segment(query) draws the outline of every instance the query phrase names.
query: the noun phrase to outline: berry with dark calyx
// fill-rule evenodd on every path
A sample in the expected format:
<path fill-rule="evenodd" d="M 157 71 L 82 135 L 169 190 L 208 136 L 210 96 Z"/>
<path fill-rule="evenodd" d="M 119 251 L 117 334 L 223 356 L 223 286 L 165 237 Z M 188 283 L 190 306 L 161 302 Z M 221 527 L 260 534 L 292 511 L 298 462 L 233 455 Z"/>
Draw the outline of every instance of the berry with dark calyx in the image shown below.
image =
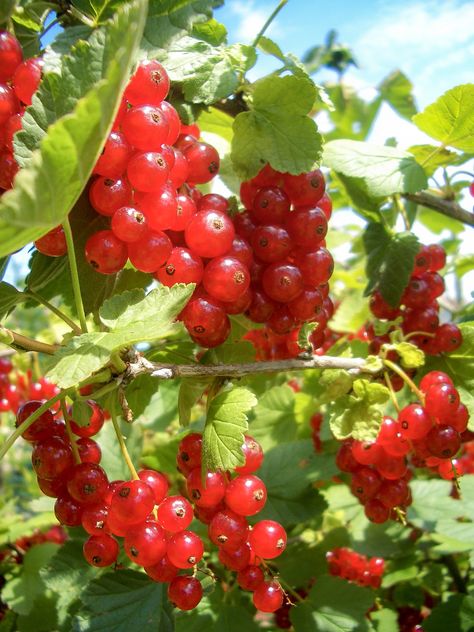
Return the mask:
<path fill-rule="evenodd" d="M 80 425 L 72 419 L 70 420 L 72 432 L 78 436 L 88 438 L 97 434 L 101 429 L 104 423 L 104 413 L 102 408 L 93 400 L 86 400 L 90 410 L 89 412 L 88 423 L 85 425 Z"/>
<path fill-rule="evenodd" d="M 195 578 L 191 576 L 178 576 L 171 581 L 168 587 L 168 599 L 174 606 L 181 610 L 186 611 L 194 609 L 202 599 L 203 591 L 201 583 Z"/>
<path fill-rule="evenodd" d="M 146 566 L 144 570 L 147 574 L 152 579 L 157 582 L 167 583 L 170 582 L 178 575 L 179 569 L 170 562 L 168 557 L 166 554 L 155 564 L 150 566 Z"/>
<path fill-rule="evenodd" d="M 102 274 L 114 274 L 120 271 L 125 265 L 128 259 L 127 246 L 120 240 L 119 240 L 111 230 L 102 230 L 90 236 L 85 245 L 85 255 L 88 262 L 96 271 Z"/>
<path fill-rule="evenodd" d="M 33 467 L 37 475 L 41 478 L 50 479 L 54 479 L 66 472 L 73 464 L 73 457 L 70 445 L 61 439 L 56 437 L 51 437 L 42 440 L 34 445 L 32 456 L 32 461 Z"/>
<path fill-rule="evenodd" d="M 367 501 L 364 507 L 365 514 L 370 521 L 379 524 L 386 522 L 390 516 L 390 509 L 385 506 L 381 501 L 374 498 Z"/>
<path fill-rule="evenodd" d="M 461 346 L 463 340 L 461 330 L 453 323 L 445 323 L 438 328 L 436 332 L 436 343 L 440 353 L 451 353 Z"/>
<path fill-rule="evenodd" d="M 186 476 L 193 470 L 201 465 L 202 457 L 202 435 L 199 433 L 189 433 L 179 443 L 177 456 L 176 460 L 178 469 Z"/>
<path fill-rule="evenodd" d="M 142 60 L 139 64 L 135 72 L 132 76 L 128 84 L 125 92 L 125 96 L 132 105 L 143 105 L 148 104 L 159 105 L 166 97 L 169 91 L 170 85 L 170 81 L 167 72 L 160 62 L 156 60 Z"/>
<path fill-rule="evenodd" d="M 377 494 L 382 483 L 382 479 L 376 470 L 367 467 L 363 467 L 354 471 L 351 483 L 351 490 L 353 494 L 359 498 L 362 502 L 366 502 L 368 499 L 373 497 Z"/>
<path fill-rule="evenodd" d="M 263 451 L 261 445 L 253 438 L 245 434 L 244 439 L 244 443 L 242 446 L 242 451 L 245 458 L 244 464 L 235 468 L 235 472 L 238 474 L 252 474 L 259 469 L 262 464 L 264 457 Z"/>
<path fill-rule="evenodd" d="M 252 206 L 249 209 L 250 215 L 254 221 L 258 224 L 268 225 L 273 224 L 284 224 L 286 217 L 290 210 L 290 200 L 283 189 L 276 187 L 264 187 L 257 190 L 253 198 Z"/>
<path fill-rule="evenodd" d="M 201 258 L 195 252 L 185 248 L 175 247 L 172 251 L 166 262 L 155 272 L 154 277 L 164 285 L 170 287 L 178 283 L 200 283 L 203 277 L 204 269 Z"/>
<path fill-rule="evenodd" d="M 266 502 L 267 494 L 266 488 L 262 480 L 254 475 L 239 475 L 228 483 L 225 494 L 225 503 L 231 510 L 238 514 L 246 516 L 256 515 L 264 506 Z"/>
<path fill-rule="evenodd" d="M 391 480 L 395 480 L 404 476 L 407 471 L 407 466 L 405 458 L 401 456 L 397 457 L 393 456 L 384 449 L 384 455 L 377 464 L 377 471 L 385 478 Z"/>
<path fill-rule="evenodd" d="M 421 277 L 412 277 L 409 282 L 409 283 L 402 296 L 401 301 L 406 307 L 417 308 L 423 307 L 425 304 L 428 291 L 428 283 Z"/>
<path fill-rule="evenodd" d="M 230 256 L 239 260 L 250 269 L 254 261 L 253 254 L 253 250 L 247 240 L 237 234 L 236 234 L 233 240 L 232 245 L 228 252 L 226 252 L 226 256 Z"/>
<path fill-rule="evenodd" d="M 295 260 L 301 272 L 305 285 L 313 287 L 319 286 L 326 283 L 332 275 L 334 270 L 334 264 L 333 257 L 325 247 L 321 247 L 316 250 L 310 252 L 300 253 L 296 252 Z"/>
<path fill-rule="evenodd" d="M 339 448 L 338 452 L 336 456 L 336 464 L 339 470 L 343 472 L 353 472 L 361 466 L 355 459 L 352 452 L 352 441 L 348 441 L 342 443 Z"/>
<path fill-rule="evenodd" d="M 425 408 L 428 414 L 440 420 L 444 420 L 449 421 L 450 415 L 456 412 L 460 402 L 459 394 L 455 387 L 449 384 L 434 384 L 427 390 L 426 397 Z"/>
<path fill-rule="evenodd" d="M 160 503 L 157 512 L 157 518 L 160 525 L 167 531 L 172 533 L 185 530 L 193 520 L 193 510 L 191 505 L 183 496 L 168 496 Z"/>
<path fill-rule="evenodd" d="M 110 515 L 116 518 L 125 525 L 135 524 L 144 521 L 153 509 L 155 503 L 153 490 L 144 482 L 140 480 L 133 480 L 123 483 L 115 489 L 112 495 L 110 509 Z"/>
<path fill-rule="evenodd" d="M 222 256 L 231 248 L 235 234 L 235 230 L 231 219 L 225 214 L 219 211 L 209 210 L 204 210 L 197 213 L 192 217 L 187 226 L 185 232 L 185 238 L 187 245 L 193 252 L 201 257 L 210 258 Z"/>
<path fill-rule="evenodd" d="M 107 523 L 108 511 L 108 506 L 104 504 L 93 505 L 84 507 L 81 518 L 81 524 L 85 531 L 91 535 L 99 535 L 105 532 Z"/>
<path fill-rule="evenodd" d="M 415 258 L 413 274 L 416 276 L 423 273 L 428 271 L 431 267 L 431 257 L 429 247 L 425 245 L 421 245 L 419 250 Z"/>
<path fill-rule="evenodd" d="M 284 188 L 292 202 L 296 207 L 312 205 L 316 205 L 323 195 L 325 191 L 325 181 L 322 173 L 318 168 L 316 170 L 304 173 L 296 176 L 288 174 L 284 174 Z"/>
<path fill-rule="evenodd" d="M 400 431 L 407 439 L 420 439 L 426 436 L 432 427 L 433 423 L 427 411 L 420 404 L 410 404 L 401 410 L 398 416 Z"/>
<path fill-rule="evenodd" d="M 244 590 L 253 592 L 260 584 L 264 582 L 265 577 L 264 573 L 260 567 L 255 565 L 250 565 L 238 572 L 237 577 L 237 581 L 240 587 Z"/>
<path fill-rule="evenodd" d="M 130 204 L 132 197 L 132 190 L 128 182 L 122 179 L 114 179 L 99 177 L 94 180 L 89 190 L 89 199 L 92 206 L 98 213 L 107 216 L 112 216 L 117 209 Z"/>
<path fill-rule="evenodd" d="M 230 302 L 238 300 L 247 290 L 250 284 L 250 273 L 247 267 L 240 260 L 227 256 L 213 258 L 205 267 L 202 281 L 205 289 L 211 296 L 220 301 Z"/>
<path fill-rule="evenodd" d="M 248 525 L 245 517 L 234 513 L 230 510 L 224 510 L 215 514 L 209 524 L 209 536 L 212 542 L 218 546 L 229 550 L 237 547 L 247 540 L 248 530 Z"/>
<path fill-rule="evenodd" d="M 291 238 L 296 245 L 304 248 L 314 250 L 324 239 L 327 233 L 327 220 L 322 210 L 316 207 L 307 209 L 297 210 L 288 215 L 285 226 Z"/>
<path fill-rule="evenodd" d="M 132 207 L 122 207 L 116 210 L 112 217 L 111 226 L 112 231 L 119 240 L 126 243 L 133 243 L 145 237 L 147 232 L 147 226 L 146 217 L 138 210 Z"/>
<path fill-rule="evenodd" d="M 64 256 L 67 252 L 67 246 L 63 226 L 57 226 L 51 230 L 42 237 L 35 241 L 34 244 L 37 250 L 46 256 L 55 257 Z"/>
<path fill-rule="evenodd" d="M 204 545 L 201 539 L 198 535 L 191 531 L 184 530 L 173 534 L 168 541 L 167 548 L 167 554 L 170 562 L 178 568 L 183 569 L 191 568 L 197 564 L 202 558 L 204 551 Z"/>
<path fill-rule="evenodd" d="M 258 289 L 255 289 L 252 294 L 252 301 L 247 311 L 247 315 L 252 322 L 260 323 L 264 323 L 269 320 L 275 309 L 276 303 L 269 298 L 264 292 Z"/>
<path fill-rule="evenodd" d="M 277 262 L 269 265 L 264 271 L 262 280 L 263 288 L 267 295 L 272 299 L 278 302 L 288 303 L 295 299 L 304 289 L 302 273 L 297 266 L 290 264 Z"/>
<path fill-rule="evenodd" d="M 54 420 L 53 413 L 49 410 L 45 410 L 40 417 L 33 422 L 21 435 L 24 440 L 31 442 L 35 442 L 44 438 L 46 439 L 50 433 L 50 428 L 52 427 Z M 16 427 L 20 426 L 23 422 L 40 408 L 43 404 L 43 402 L 36 400 L 31 400 L 24 403 L 18 410 L 16 416 Z"/>
<path fill-rule="evenodd" d="M 169 131 L 169 124 L 165 114 L 159 106 L 145 105 L 139 105 L 131 108 L 125 115 L 123 119 L 122 126 L 123 132 L 128 142 L 137 149 L 144 151 L 159 151 L 163 143 L 166 143 Z"/>
<path fill-rule="evenodd" d="M 143 192 L 136 190 L 134 194 L 134 203 L 136 207 L 144 213 L 150 230 L 159 231 L 170 229 L 176 219 L 178 206 L 177 195 L 176 189 L 168 182 L 164 182 L 155 192 Z"/>
<path fill-rule="evenodd" d="M 264 612 L 274 612 L 282 606 L 284 597 L 283 591 L 279 583 L 275 581 L 265 581 L 258 585 L 253 593 L 253 603 L 257 610 Z"/>
<path fill-rule="evenodd" d="M 91 463 L 81 463 L 75 465 L 68 474 L 67 488 L 71 497 L 82 504 L 96 504 L 102 501 L 108 489 L 108 479 L 106 474 L 102 467 L 97 464 Z"/>
<path fill-rule="evenodd" d="M 167 548 L 165 533 L 161 526 L 156 521 L 148 520 L 140 524 L 134 526 L 127 532 L 124 542 L 124 550 L 130 560 L 142 566 L 151 566 L 157 563 L 166 554 Z"/>
<path fill-rule="evenodd" d="M 388 480 L 383 482 L 379 488 L 377 497 L 385 507 L 390 508 L 403 506 L 407 498 L 409 489 L 407 482 L 403 479 L 391 480 L 393 481 Z"/>
<path fill-rule="evenodd" d="M 352 452 L 354 457 L 357 462 L 363 465 L 374 465 L 378 463 L 383 453 L 381 446 L 377 442 L 357 441 L 352 442 Z"/>
<path fill-rule="evenodd" d="M 123 175 L 126 169 L 133 152 L 132 148 L 122 133 L 117 131 L 112 131 L 109 135 L 101 155 L 95 165 L 93 173 L 97 174 L 106 178 L 117 179 Z"/>
<path fill-rule="evenodd" d="M 311 321 L 316 317 L 320 316 L 323 309 L 323 298 L 320 291 L 315 288 L 305 288 L 301 294 L 288 304 L 288 309 L 293 316 L 299 320 L 304 321 Z"/>
<path fill-rule="evenodd" d="M 186 482 L 188 494 L 193 503 L 201 507 L 211 507 L 218 504 L 224 498 L 226 487 L 226 481 L 224 475 L 220 472 L 207 472 L 203 478 L 200 466 L 191 471 L 187 478 Z"/>
<path fill-rule="evenodd" d="M 285 258 L 292 250 L 294 244 L 288 232 L 283 227 L 274 225 L 263 225 L 256 228 L 253 234 L 251 241 L 254 253 L 258 259 L 267 263 L 275 262 Z"/>
<path fill-rule="evenodd" d="M 166 476 L 160 472 L 150 469 L 145 469 L 138 472 L 139 479 L 147 484 L 152 489 L 154 496 L 155 504 L 159 505 L 166 496 L 169 486 L 168 480 Z"/>
<path fill-rule="evenodd" d="M 170 228 L 174 231 L 184 231 L 191 217 L 197 212 L 197 208 L 195 202 L 190 196 L 180 193 L 177 197 L 177 207 L 176 216 L 173 221 Z"/>
<path fill-rule="evenodd" d="M 112 565 L 117 559 L 119 548 L 118 542 L 113 537 L 105 533 L 100 535 L 92 535 L 86 541 L 83 546 L 83 551 L 85 559 L 90 565 L 98 567 L 104 567 Z"/>
<path fill-rule="evenodd" d="M 426 445 L 431 455 L 443 459 L 447 459 L 456 455 L 461 446 L 461 440 L 460 435 L 451 425 L 435 425 L 426 437 Z"/>
<path fill-rule="evenodd" d="M 172 244 L 169 238 L 164 232 L 158 231 L 146 232 L 145 236 L 138 240 L 128 245 L 128 256 L 133 266 L 139 271 L 149 273 L 154 273 L 167 261 L 171 254 L 172 250 Z"/>
<path fill-rule="evenodd" d="M 249 542 L 254 553 L 259 557 L 265 559 L 272 559 L 278 557 L 286 548 L 287 537 L 285 529 L 278 522 L 271 520 L 262 520 L 254 525 L 249 535 Z"/>
<path fill-rule="evenodd" d="M 436 272 L 440 270 L 445 266 L 446 262 L 446 253 L 444 249 L 441 245 L 436 244 L 432 244 L 427 247 L 430 263 L 429 267 L 429 271 Z"/>
<path fill-rule="evenodd" d="M 218 173 L 220 161 L 218 152 L 214 147 L 206 143 L 201 142 L 197 142 L 192 145 L 183 151 L 185 157 L 188 162 L 189 167 L 188 180 L 194 184 L 203 184 L 209 182 Z"/>
<path fill-rule="evenodd" d="M 197 340 L 214 332 L 221 329 L 224 324 L 228 319 L 225 310 L 218 304 L 211 299 L 201 298 L 196 298 L 189 302 L 181 314 L 182 321 L 188 331 L 193 338 Z"/>
<path fill-rule="evenodd" d="M 127 168 L 127 176 L 129 181 L 133 188 L 139 191 L 148 193 L 159 192 L 161 188 L 168 178 L 169 172 L 169 167 L 162 153 L 156 151 L 152 152 L 137 153 L 128 161 Z"/>

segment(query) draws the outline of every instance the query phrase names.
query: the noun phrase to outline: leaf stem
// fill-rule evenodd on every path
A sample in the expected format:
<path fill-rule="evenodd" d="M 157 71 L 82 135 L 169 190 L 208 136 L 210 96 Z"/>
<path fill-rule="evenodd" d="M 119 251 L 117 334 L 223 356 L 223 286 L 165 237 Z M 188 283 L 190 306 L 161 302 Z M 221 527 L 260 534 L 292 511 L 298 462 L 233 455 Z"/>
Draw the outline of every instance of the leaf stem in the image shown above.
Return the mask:
<path fill-rule="evenodd" d="M 68 256 L 71 274 L 72 284 L 76 307 L 81 327 L 82 333 L 86 333 L 88 330 L 82 298 L 76 257 L 72 232 L 68 216 L 65 220 L 63 223 L 63 227 L 66 239 Z"/>
<path fill-rule="evenodd" d="M 121 452 L 133 479 L 135 480 L 139 480 L 139 477 L 131 459 L 118 423 L 116 415 L 114 409 L 111 412 L 111 417 L 114 428 L 119 444 Z"/>
<path fill-rule="evenodd" d="M 71 445 L 72 450 L 75 463 L 77 464 L 81 463 L 81 460 L 75 437 L 74 436 L 71 428 L 70 421 L 70 416 L 66 406 L 65 397 L 60 403 L 66 427 L 67 434 Z"/>
<path fill-rule="evenodd" d="M 25 293 L 44 306 L 66 323 L 74 332 L 75 334 L 80 335 L 82 332 L 81 328 L 71 319 L 65 314 L 45 299 L 32 290 L 26 290 Z"/>
<path fill-rule="evenodd" d="M 394 204 L 397 210 L 401 216 L 403 220 L 405 229 L 406 231 L 410 231 L 411 228 L 408 216 L 406 212 L 406 210 L 404 206 L 401 202 L 400 197 L 399 195 L 394 195 L 393 198 Z"/>
<path fill-rule="evenodd" d="M 459 593 L 467 594 L 467 588 L 466 583 L 462 577 L 455 559 L 453 555 L 448 554 L 441 556 L 441 561 L 445 564 L 450 574 L 457 589 Z"/>
<path fill-rule="evenodd" d="M 268 18 L 256 36 L 254 40 L 250 46 L 256 47 L 258 44 L 260 39 L 264 34 L 272 22 L 283 8 L 287 4 L 288 0 L 281 0 L 277 6 Z"/>
<path fill-rule="evenodd" d="M 0 448 L 0 461 L 5 455 L 19 437 L 46 411 L 57 402 L 64 398 L 69 393 L 74 389 L 70 388 L 62 391 L 44 403 L 32 414 L 19 425 L 12 434 L 8 437 Z"/>
<path fill-rule="evenodd" d="M 401 411 L 400 407 L 398 403 L 394 389 L 389 376 L 387 372 L 384 372 L 384 379 L 389 390 L 391 399 L 394 406 L 398 414 Z"/>
<path fill-rule="evenodd" d="M 35 340 L 17 332 L 0 326 L 0 342 L 16 348 L 17 347 L 26 351 L 34 351 L 51 355 L 55 353 L 58 347 L 57 345 L 52 345 Z"/>
<path fill-rule="evenodd" d="M 396 364 L 388 359 L 384 359 L 383 362 L 385 365 L 402 378 L 407 385 L 417 397 L 422 405 L 424 405 L 425 399 L 424 395 L 418 388 L 408 375 Z"/>

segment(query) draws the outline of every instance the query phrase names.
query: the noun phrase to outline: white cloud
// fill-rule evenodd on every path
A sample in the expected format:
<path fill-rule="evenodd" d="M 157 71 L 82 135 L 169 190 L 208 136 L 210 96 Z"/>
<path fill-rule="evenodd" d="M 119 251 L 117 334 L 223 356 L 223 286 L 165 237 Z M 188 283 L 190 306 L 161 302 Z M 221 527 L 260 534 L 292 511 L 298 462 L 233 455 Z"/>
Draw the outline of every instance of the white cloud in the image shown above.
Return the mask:
<path fill-rule="evenodd" d="M 424 106 L 445 90 L 459 83 L 472 80 L 472 70 L 470 62 L 474 56 L 474 34 L 472 27 L 474 20 L 474 3 L 461 2 L 460 0 L 419 0 L 408 4 L 382 3 L 369 28 L 365 29 L 354 45 L 360 64 L 369 75 L 381 78 L 392 68 L 399 67 L 413 80 L 419 103 Z"/>
<path fill-rule="evenodd" d="M 237 29 L 237 40 L 250 43 L 258 33 L 271 13 L 274 7 L 267 5 L 262 6 L 262 2 L 257 3 L 253 0 L 238 0 L 240 1 L 230 3 L 229 7 L 234 14 L 238 17 L 239 21 Z M 266 35 L 273 36 L 277 36 L 279 32 L 277 24 L 273 22 L 266 31 Z"/>

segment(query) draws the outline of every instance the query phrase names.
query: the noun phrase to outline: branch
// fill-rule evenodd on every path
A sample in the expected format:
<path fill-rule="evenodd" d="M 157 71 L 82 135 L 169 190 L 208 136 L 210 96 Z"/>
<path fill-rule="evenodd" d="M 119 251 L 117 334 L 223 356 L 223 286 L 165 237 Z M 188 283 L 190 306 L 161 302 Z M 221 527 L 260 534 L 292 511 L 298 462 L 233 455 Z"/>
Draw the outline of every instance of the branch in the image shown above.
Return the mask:
<path fill-rule="evenodd" d="M 409 193 L 403 194 L 404 198 L 417 204 L 430 208 L 439 212 L 440 213 L 474 227 L 474 213 L 468 211 L 463 208 L 456 202 L 451 200 L 447 200 L 423 191 L 418 193 L 411 194 Z"/>
<path fill-rule="evenodd" d="M 331 368 L 347 370 L 354 374 L 366 373 L 370 374 L 379 373 L 378 369 L 366 365 L 366 360 L 361 358 L 347 358 L 327 356 L 315 356 L 308 359 L 295 359 L 236 364 L 222 364 L 208 365 L 196 364 L 182 365 L 153 363 L 141 356 L 129 364 L 125 378 L 126 383 L 141 374 L 149 374 L 153 377 L 166 380 L 168 379 L 198 377 L 242 377 L 242 375 L 293 371 L 319 368 L 324 369 Z"/>
<path fill-rule="evenodd" d="M 58 345 L 52 345 L 35 340 L 4 327 L 0 325 L 0 342 L 10 346 L 14 349 L 24 351 L 34 351 L 51 355 L 53 355 L 58 348 Z"/>

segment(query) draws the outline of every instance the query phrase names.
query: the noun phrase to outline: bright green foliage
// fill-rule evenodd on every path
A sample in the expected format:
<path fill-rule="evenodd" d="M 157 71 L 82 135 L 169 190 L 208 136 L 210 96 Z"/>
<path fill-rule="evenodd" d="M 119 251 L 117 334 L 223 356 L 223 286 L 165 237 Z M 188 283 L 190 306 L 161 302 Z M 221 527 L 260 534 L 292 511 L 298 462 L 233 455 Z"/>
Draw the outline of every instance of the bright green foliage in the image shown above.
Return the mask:
<path fill-rule="evenodd" d="M 409 120 L 417 113 L 417 110 L 412 91 L 413 85 L 405 74 L 399 70 L 390 74 L 378 87 L 382 98 L 402 117 Z"/>
<path fill-rule="evenodd" d="M 417 237 L 412 233 L 405 232 L 397 233 L 390 232 L 383 224 L 370 223 L 363 236 L 365 250 L 367 255 L 367 263 L 366 268 L 368 283 L 364 293 L 368 295 L 377 289 L 381 292 L 382 296 L 387 303 L 394 307 L 398 305 L 414 268 L 415 257 L 419 249 L 419 243 Z"/>
<path fill-rule="evenodd" d="M 222 389 L 212 400 L 208 408 L 205 428 L 203 434 L 203 468 L 210 471 L 220 471 L 232 470 L 239 465 L 243 465 L 244 459 L 241 447 L 244 442 L 244 435 L 248 428 L 247 417 L 246 413 L 258 403 L 255 396 L 250 390 L 239 387 Z"/>
<path fill-rule="evenodd" d="M 401 365 L 405 368 L 409 369 L 418 368 L 424 365 L 425 355 L 421 349 L 414 345 L 408 342 L 401 342 L 394 345 L 395 350 L 399 355 L 401 359 Z"/>
<path fill-rule="evenodd" d="M 232 145 L 232 160 L 235 171 L 244 180 L 251 178 L 268 162 L 276 170 L 297 174 L 311 169 L 319 160 L 322 140 L 315 122 L 307 116 L 314 102 L 316 95 L 315 85 L 307 79 L 293 76 L 271 76 L 258 81 L 253 85 L 249 100 L 250 111 L 238 114 L 233 124 L 234 134 Z"/>
<path fill-rule="evenodd" d="M 338 398 L 331 407 L 330 427 L 332 432 L 337 439 L 341 440 L 351 436 L 357 440 L 366 441 L 374 440 L 378 434 L 383 414 L 381 404 L 386 403 L 389 398 L 389 391 L 385 386 L 362 379 L 354 380 L 352 393 Z"/>
<path fill-rule="evenodd" d="M 19 291 L 13 286 L 8 283 L 4 282 L 0 282 L 0 319 L 4 319 L 9 312 L 18 304 L 26 300 L 26 298 L 23 293 Z"/>
<path fill-rule="evenodd" d="M 446 92 L 434 103 L 430 105 L 422 112 L 413 117 L 413 122 L 424 132 L 442 143 L 443 147 L 448 146 L 467 152 L 474 152 L 474 122 L 472 114 L 474 107 L 474 84 L 464 84 L 456 87 Z"/>
<path fill-rule="evenodd" d="M 394 148 L 386 146 L 381 146 L 349 140 L 336 140 L 325 143 L 323 157 L 324 164 L 347 176 L 362 178 L 367 186 L 368 193 L 374 197 L 391 195 L 397 193 L 413 193 L 426 187 L 427 181 L 423 170 L 410 153 Z"/>
<path fill-rule="evenodd" d="M 55 122 L 47 121 L 50 125 L 47 132 L 42 138 L 40 148 L 32 153 L 27 166 L 18 175 L 14 189 L 3 195 L 0 201 L 0 256 L 7 254 L 40 237 L 53 227 L 62 222 L 81 193 L 97 159 L 114 116 L 117 100 L 127 81 L 144 23 L 146 7 L 145 0 L 135 0 L 135 2 L 125 5 L 108 27 L 111 36 L 99 38 L 88 64 L 98 62 L 102 73 L 91 86 L 87 80 L 84 87 L 78 78 L 88 76 L 88 67 L 79 62 L 68 79 L 77 87 L 69 89 L 70 100 L 67 108 Z M 40 138 L 33 134 L 36 145 Z"/>

